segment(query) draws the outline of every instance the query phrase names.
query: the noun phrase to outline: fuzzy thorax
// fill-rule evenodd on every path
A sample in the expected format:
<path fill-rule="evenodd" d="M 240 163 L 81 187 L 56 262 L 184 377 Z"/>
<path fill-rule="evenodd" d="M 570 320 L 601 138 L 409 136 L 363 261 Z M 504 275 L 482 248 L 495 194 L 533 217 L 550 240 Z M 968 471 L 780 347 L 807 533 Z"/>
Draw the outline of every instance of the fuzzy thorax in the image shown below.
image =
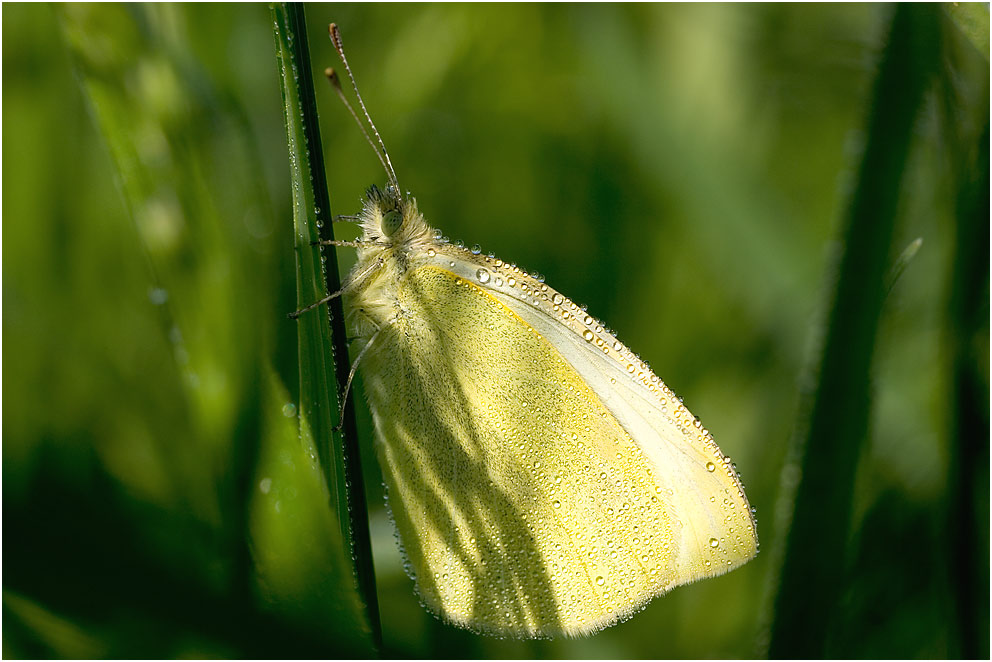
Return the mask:
<path fill-rule="evenodd" d="M 357 261 L 349 276 L 352 283 L 346 296 L 354 333 L 365 338 L 403 312 L 397 309 L 396 288 L 417 256 L 425 253 L 429 245 L 434 243 L 434 232 L 418 210 L 416 200 L 409 196 L 403 197 L 390 185 L 384 190 L 374 186 L 368 190 L 360 219 L 362 233 L 361 244 L 357 252 Z"/>

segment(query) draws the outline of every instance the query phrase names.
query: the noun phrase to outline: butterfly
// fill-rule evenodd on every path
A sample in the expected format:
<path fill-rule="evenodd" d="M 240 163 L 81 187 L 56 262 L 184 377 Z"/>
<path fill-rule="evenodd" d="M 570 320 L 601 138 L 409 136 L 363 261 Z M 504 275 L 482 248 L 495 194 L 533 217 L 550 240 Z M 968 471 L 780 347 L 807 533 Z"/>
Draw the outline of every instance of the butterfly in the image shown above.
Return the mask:
<path fill-rule="evenodd" d="M 365 134 L 387 172 L 388 186 L 369 188 L 360 214 L 361 238 L 354 242 L 326 242 L 356 247 L 358 260 L 342 287 L 348 325 L 362 347 L 356 359 L 376 428 L 376 452 L 387 488 L 387 502 L 401 542 L 408 571 L 426 608 L 447 622 L 485 634 L 524 638 L 586 635 L 623 620 L 674 587 L 730 571 L 754 557 L 758 548 L 755 520 L 735 467 L 678 397 L 636 355 L 581 306 L 517 266 L 449 242 L 427 223 L 412 196 L 402 194 L 389 157 L 359 94 L 335 24 L 329 30 L 378 146 Z M 331 71 L 336 91 L 362 127 Z"/>

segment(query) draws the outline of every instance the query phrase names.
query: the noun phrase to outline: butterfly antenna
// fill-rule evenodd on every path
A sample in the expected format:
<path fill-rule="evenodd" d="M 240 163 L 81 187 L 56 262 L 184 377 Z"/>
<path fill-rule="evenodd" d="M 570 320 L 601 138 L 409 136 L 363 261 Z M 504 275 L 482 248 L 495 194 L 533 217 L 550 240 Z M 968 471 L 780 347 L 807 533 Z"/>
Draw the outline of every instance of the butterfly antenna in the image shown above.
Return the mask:
<path fill-rule="evenodd" d="M 397 178 L 387 151 L 379 133 L 376 128 L 365 105 L 356 82 L 345 55 L 339 29 L 335 23 L 330 23 L 329 28 L 330 38 L 341 59 L 356 94 L 357 99 L 365 117 L 381 148 L 381 153 L 376 150 L 389 178 L 391 184 L 400 196 L 400 190 Z M 358 122 L 357 115 L 345 101 L 346 105 Z M 336 87 L 342 99 L 344 99 L 339 82 Z M 366 133 L 366 138 L 371 142 Z"/>
<path fill-rule="evenodd" d="M 355 121 L 362 134 L 375 153 L 385 171 L 389 174 L 390 170 L 379 149 L 370 137 L 363 124 L 344 94 L 337 73 L 334 69 L 329 67 L 324 73 L 341 101 L 350 113 Z"/>

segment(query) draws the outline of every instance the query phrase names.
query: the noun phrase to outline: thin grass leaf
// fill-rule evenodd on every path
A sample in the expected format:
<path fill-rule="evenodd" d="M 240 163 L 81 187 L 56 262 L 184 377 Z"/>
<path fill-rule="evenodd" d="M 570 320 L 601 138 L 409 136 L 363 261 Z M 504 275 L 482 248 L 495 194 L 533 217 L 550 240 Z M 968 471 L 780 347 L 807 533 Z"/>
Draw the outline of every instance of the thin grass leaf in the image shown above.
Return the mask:
<path fill-rule="evenodd" d="M 370 635 L 364 609 L 351 582 L 352 572 L 335 514 L 327 505 L 327 490 L 319 465 L 313 461 L 311 451 L 300 443 L 295 406 L 273 372 L 266 378 L 262 446 L 255 476 L 251 510 L 251 539 L 258 589 L 267 610 L 279 614 L 290 624 L 306 624 L 323 647 L 299 652 L 304 656 L 366 657 L 371 653 Z"/>
<path fill-rule="evenodd" d="M 838 612 L 845 567 L 843 561 L 849 534 L 853 488 L 858 456 L 867 432 L 871 398 L 869 376 L 882 303 L 901 182 L 916 117 L 938 59 L 938 15 L 931 6 L 896 6 L 887 44 L 875 83 L 866 146 L 855 191 L 848 209 L 841 262 L 823 349 L 819 359 L 818 381 L 808 419 L 798 424 L 804 435 L 795 453 L 795 465 L 785 474 L 800 475 L 792 510 L 791 525 L 781 554 L 783 559 L 774 609 L 769 654 L 773 658 L 813 658 L 825 655 L 833 617 Z M 786 483 L 782 491 L 789 496 L 792 487 Z"/>
<path fill-rule="evenodd" d="M 987 439 L 990 423 L 988 405 L 989 327 L 989 233 L 990 131 L 988 120 L 976 143 L 973 158 L 957 192 L 957 222 L 948 314 L 945 333 L 948 346 L 950 389 L 947 400 L 950 413 L 948 480 L 950 491 L 947 507 L 948 567 L 952 580 L 953 622 L 959 637 L 949 656 L 970 659 L 988 659 L 990 650 L 989 601 L 984 587 L 989 586 L 989 444 Z"/>
<path fill-rule="evenodd" d="M 215 557 L 233 594 L 248 596 L 250 560 L 246 540 L 248 486 L 259 440 L 254 418 L 258 415 L 262 336 L 261 327 L 254 323 L 268 298 L 266 286 L 254 279 L 259 270 L 243 248 L 242 218 L 267 206 L 258 194 L 245 193 L 239 205 L 223 200 L 219 191 L 257 188 L 256 172 L 245 166 L 218 171 L 216 145 L 226 140 L 241 144 L 245 131 L 238 118 L 224 112 L 198 66 L 183 53 L 182 16 L 174 6 L 163 5 L 129 9 L 120 5 L 63 6 L 60 11 L 63 32 L 95 119 L 107 143 L 140 250 L 149 264 L 150 298 L 159 314 L 161 336 L 171 339 L 182 398 L 169 425 L 157 428 L 152 450 L 167 478 L 158 505 L 188 504 L 188 525 L 213 531 L 210 535 L 189 538 L 191 556 Z M 141 494 L 144 473 L 122 470 L 113 476 Z"/>
<path fill-rule="evenodd" d="M 110 657 L 110 652 L 105 642 L 74 622 L 62 618 L 31 599 L 12 591 L 3 590 L 3 611 L 7 626 L 5 630 L 4 657 L 9 656 L 7 638 L 12 635 L 14 648 L 29 651 L 38 658 L 46 657 L 95 659 Z M 30 638 L 22 636 L 28 632 L 36 636 Z"/>
<path fill-rule="evenodd" d="M 341 301 L 339 297 L 298 317 L 298 332 L 300 380 L 300 431 L 304 444 L 315 449 L 321 463 L 348 557 L 353 560 L 356 589 L 366 611 L 365 618 L 376 648 L 381 638 L 363 483 L 352 407 L 345 408 L 344 435 L 338 430 L 339 398 L 347 379 L 348 359 Z M 281 78 L 292 174 L 294 241 L 297 263 L 298 307 L 302 308 L 340 289 L 336 258 L 332 250 L 322 258 L 319 246 L 321 222 L 329 229 L 331 216 L 324 169 L 303 7 L 295 2 L 272 5 L 273 25 Z"/>
<path fill-rule="evenodd" d="M 966 2 L 962 3 L 946 3 L 942 5 L 953 23 L 967 38 L 975 48 L 984 58 L 988 63 L 990 52 L 990 16 L 988 3 L 976 2 Z"/>
<path fill-rule="evenodd" d="M 909 264 L 914 258 L 919 251 L 923 244 L 923 238 L 919 237 L 907 245 L 890 268 L 885 277 L 885 284 L 884 289 L 886 298 Z"/>
<path fill-rule="evenodd" d="M 118 612 L 125 603 L 137 622 L 153 620 L 164 607 L 189 615 L 191 623 L 175 622 L 171 635 L 151 642 L 147 636 L 110 638 L 108 656 L 178 656 L 190 631 L 219 650 L 260 652 L 266 636 L 288 638 L 292 629 L 258 612 L 253 595 L 249 533 L 249 505 L 264 416 L 263 368 L 268 362 L 263 311 L 272 310 L 264 260 L 251 250 L 245 220 L 271 217 L 245 114 L 190 55 L 187 12 L 170 5 L 135 7 L 92 5 L 60 8 L 63 32 L 95 119 L 105 139 L 139 246 L 149 266 L 149 300 L 159 315 L 161 336 L 171 341 L 178 391 L 165 396 L 174 406 L 159 409 L 157 418 L 147 423 L 154 429 L 152 455 L 158 465 L 147 470 L 104 453 L 113 478 L 141 495 L 144 514 L 122 527 L 114 503 L 101 503 L 98 518 L 84 518 L 94 539 L 107 543 L 109 565 L 128 567 L 139 564 L 127 546 L 158 548 L 162 539 L 181 539 L 168 562 L 186 568 L 183 585 L 162 578 L 163 572 L 150 561 L 136 580 L 125 575 L 119 582 L 129 592 L 112 600 Z M 149 475 L 164 475 L 162 494 L 144 494 Z M 313 651 L 313 637 L 296 634 L 292 650 Z M 147 453 L 140 433 L 129 439 L 127 453 Z M 134 532 L 120 540 L 99 536 L 100 523 L 108 530 Z M 172 384 L 151 382 L 154 391 L 167 391 Z M 91 602 L 83 616 L 87 620 L 100 608 Z M 85 566 L 85 556 L 77 551 L 71 557 Z M 107 577 L 105 591 L 113 596 L 112 579 Z M 126 406 L 116 416 L 128 416 Z"/>

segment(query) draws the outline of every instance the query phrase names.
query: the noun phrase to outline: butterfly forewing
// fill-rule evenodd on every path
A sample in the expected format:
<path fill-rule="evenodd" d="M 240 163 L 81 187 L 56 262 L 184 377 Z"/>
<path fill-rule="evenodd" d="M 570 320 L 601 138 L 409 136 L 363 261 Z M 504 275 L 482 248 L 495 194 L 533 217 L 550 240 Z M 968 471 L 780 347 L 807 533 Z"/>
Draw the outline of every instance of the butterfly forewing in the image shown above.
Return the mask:
<path fill-rule="evenodd" d="M 379 435 L 377 446 L 393 513 L 418 590 L 427 606 L 445 619 L 479 631 L 512 636 L 575 635 L 593 631 L 629 616 L 654 596 L 691 579 L 722 573 L 752 557 L 757 546 L 751 514 L 735 474 L 708 434 L 657 378 L 597 323 L 555 291 L 502 262 L 441 243 L 410 256 L 402 275 L 387 285 L 395 306 L 364 306 L 360 292 L 352 308 L 385 317 L 370 322 L 382 330 L 361 367 Z"/>
<path fill-rule="evenodd" d="M 664 493 L 681 532 L 681 544 L 676 575 L 672 579 L 672 586 L 699 578 L 721 574 L 751 559 L 757 551 L 756 529 L 752 512 L 733 464 L 724 456 L 710 434 L 648 366 L 580 306 L 542 282 L 496 258 L 475 255 L 457 247 L 447 247 L 431 260 L 485 289 L 546 338 L 592 390 L 658 470 L 655 480 Z"/>

